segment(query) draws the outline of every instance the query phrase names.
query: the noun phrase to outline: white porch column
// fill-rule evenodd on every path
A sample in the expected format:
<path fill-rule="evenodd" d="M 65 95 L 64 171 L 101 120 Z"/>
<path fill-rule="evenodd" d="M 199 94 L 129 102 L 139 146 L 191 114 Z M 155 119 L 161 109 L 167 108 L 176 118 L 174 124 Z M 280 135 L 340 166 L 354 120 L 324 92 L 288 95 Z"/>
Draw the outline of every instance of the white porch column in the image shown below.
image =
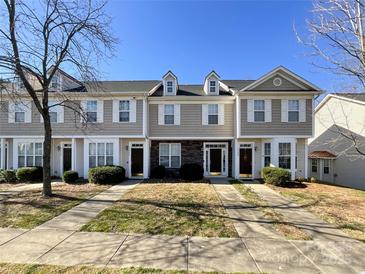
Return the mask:
<path fill-rule="evenodd" d="M 146 138 L 148 134 L 148 108 L 147 99 L 145 99 L 147 98 L 143 99 L 143 124 L 142 122 L 143 126 L 143 136 Z"/>
<path fill-rule="evenodd" d="M 304 163 L 304 177 L 307 178 L 308 178 L 308 139 L 305 140 L 304 149 L 304 158 L 305 156 Z"/>
<path fill-rule="evenodd" d="M 276 167 L 280 166 L 279 165 L 279 143 L 277 139 L 273 138 L 271 144 L 271 166 Z"/>
<path fill-rule="evenodd" d="M 74 138 L 72 138 L 72 142 L 71 157 L 71 169 L 75 171 L 77 171 L 77 154 L 76 139 Z"/>
<path fill-rule="evenodd" d="M 146 139 L 144 144 L 143 157 L 143 162 L 144 160 L 143 167 L 143 172 L 144 178 L 149 178 L 150 166 L 150 140 Z"/>
<path fill-rule="evenodd" d="M 6 169 L 5 164 L 5 139 L 3 138 L 2 137 L 0 143 L 1 153 L 0 157 L 1 165 L 1 169 Z"/>
<path fill-rule="evenodd" d="M 296 176 L 295 172 L 296 170 L 295 166 L 296 154 L 296 139 L 290 142 L 291 146 L 291 166 L 290 164 L 291 168 L 291 180 L 294 180 L 295 178 L 295 174 Z"/>

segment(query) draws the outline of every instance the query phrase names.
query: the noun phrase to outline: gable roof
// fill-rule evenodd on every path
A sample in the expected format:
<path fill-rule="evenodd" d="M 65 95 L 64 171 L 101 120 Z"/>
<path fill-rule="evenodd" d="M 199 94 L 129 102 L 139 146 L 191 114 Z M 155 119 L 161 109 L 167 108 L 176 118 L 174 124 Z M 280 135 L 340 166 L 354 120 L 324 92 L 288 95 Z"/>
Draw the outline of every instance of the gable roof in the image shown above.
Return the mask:
<path fill-rule="evenodd" d="M 139 92 L 144 93 L 148 92 L 161 82 L 160 80 L 137 80 L 135 81 L 108 81 L 84 82 L 85 85 L 87 90 L 97 92 Z"/>
<path fill-rule="evenodd" d="M 337 156 L 332 153 L 327 151 L 322 150 L 324 151 L 314 151 L 310 153 L 309 153 L 308 157 L 312 159 L 335 159 L 336 157 Z"/>
<path fill-rule="evenodd" d="M 204 85 L 200 84 L 190 85 L 182 84 L 184 85 L 179 85 L 176 94 L 178 96 L 203 96 L 205 95 L 204 90 Z M 156 97 L 163 96 L 163 89 L 162 85 L 150 96 Z M 231 93 L 221 88 L 220 87 L 219 94 L 220 95 L 232 95 Z"/>
<path fill-rule="evenodd" d="M 277 74 L 279 74 L 284 78 L 292 82 L 294 82 L 286 77 L 285 78 L 285 74 L 289 74 L 288 75 L 296 80 L 294 84 L 298 86 L 303 88 L 303 90 L 304 90 L 308 89 L 303 85 L 307 85 L 310 89 L 308 90 L 315 91 L 320 91 L 320 89 L 316 86 L 298 75 L 283 66 L 278 66 L 278 67 L 270 71 L 255 81 L 248 85 L 244 87 L 239 91 L 244 91 L 255 90 L 255 86 L 256 87 L 263 83 L 271 77 Z"/>
<path fill-rule="evenodd" d="M 344 97 L 346 98 L 355 100 L 365 102 L 365 93 L 332 93 L 337 96 Z"/>
<path fill-rule="evenodd" d="M 346 100 L 346 101 L 355 103 L 365 105 L 365 93 L 330 93 L 329 95 L 328 93 L 316 107 L 315 109 L 315 113 L 328 101 L 332 98 L 336 98 L 342 100 Z"/>

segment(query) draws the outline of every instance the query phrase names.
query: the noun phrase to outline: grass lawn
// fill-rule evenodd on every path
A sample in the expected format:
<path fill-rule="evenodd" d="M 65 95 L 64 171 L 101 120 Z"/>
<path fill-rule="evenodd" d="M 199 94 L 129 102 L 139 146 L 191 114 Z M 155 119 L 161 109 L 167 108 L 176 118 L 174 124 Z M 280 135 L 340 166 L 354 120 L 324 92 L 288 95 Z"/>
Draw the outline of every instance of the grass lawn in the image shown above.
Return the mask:
<path fill-rule="evenodd" d="M 0 191 L 4 191 L 17 187 L 22 186 L 27 184 L 24 183 L 0 183 Z"/>
<path fill-rule="evenodd" d="M 299 204 L 304 205 L 310 210 L 325 221 L 333 224 L 355 239 L 365 242 L 365 191 L 351 189 L 343 187 L 314 183 L 303 183 L 302 188 L 290 188 L 271 186 L 273 189 L 290 198 L 295 202 Z"/>
<path fill-rule="evenodd" d="M 67 210 L 81 203 L 87 199 L 110 187 L 111 186 L 88 184 L 62 184 L 64 185 L 52 186 L 54 196 L 50 198 L 45 198 L 41 196 L 41 189 L 26 191 L 16 194 L 6 195 L 0 195 L 0 227 L 24 228 L 29 229 L 33 228 L 49 220 Z"/>
<path fill-rule="evenodd" d="M 177 183 L 162 183 L 146 181 L 124 195 L 122 199 L 109 208 L 100 213 L 97 217 L 82 228 L 83 231 L 116 232 L 151 234 L 180 235 L 211 237 L 237 237 L 238 235 L 213 187 L 209 184 L 204 182 L 198 183 L 185 183 L 181 182 Z"/>
<path fill-rule="evenodd" d="M 237 180 L 230 180 L 230 182 L 236 189 L 245 199 L 249 203 L 260 209 L 260 210 L 264 212 L 264 216 L 268 219 L 271 220 L 276 230 L 288 239 L 293 240 L 309 240 L 312 238 L 307 233 L 290 223 L 285 220 L 283 216 L 272 208 L 268 207 L 266 201 L 264 200 L 257 194 L 248 187 L 241 182 Z"/>

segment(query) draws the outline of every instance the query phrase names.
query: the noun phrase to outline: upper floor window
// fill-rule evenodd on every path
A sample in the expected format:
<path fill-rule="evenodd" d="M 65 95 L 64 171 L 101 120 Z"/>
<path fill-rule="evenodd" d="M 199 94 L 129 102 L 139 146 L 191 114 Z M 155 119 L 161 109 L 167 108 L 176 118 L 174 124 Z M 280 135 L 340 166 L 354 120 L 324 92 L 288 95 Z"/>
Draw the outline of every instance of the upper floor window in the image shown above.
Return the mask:
<path fill-rule="evenodd" d="M 43 145 L 41 142 L 37 142 L 33 143 L 19 143 L 18 146 L 18 167 L 27 167 L 38 166 L 42 166 L 43 149 Z"/>
<path fill-rule="evenodd" d="M 208 107 L 208 124 L 217 125 L 218 123 L 218 104 L 209 104 Z"/>
<path fill-rule="evenodd" d="M 265 122 L 265 101 L 263 100 L 254 100 L 254 121 L 257 122 Z"/>
<path fill-rule="evenodd" d="M 95 100 L 91 101 L 87 101 L 86 106 L 86 121 L 89 122 L 97 122 L 97 101 Z"/>
<path fill-rule="evenodd" d="M 20 102 L 15 102 L 14 105 L 15 114 L 15 118 L 14 118 L 16 123 L 24 123 L 25 121 L 25 106 Z"/>
<path fill-rule="evenodd" d="M 173 92 L 173 81 L 166 81 L 167 88 L 166 89 L 168 94 L 174 93 Z"/>
<path fill-rule="evenodd" d="M 128 100 L 121 100 L 123 101 L 119 101 L 119 122 L 129 122 L 130 120 L 130 101 Z"/>
<path fill-rule="evenodd" d="M 288 100 L 288 121 L 291 122 L 299 122 L 299 100 Z"/>
<path fill-rule="evenodd" d="M 22 89 L 25 88 L 23 81 L 20 79 L 21 78 L 17 76 L 15 79 L 16 86 L 18 89 Z"/>
<path fill-rule="evenodd" d="M 215 81 L 209 81 L 209 92 L 211 93 L 215 93 L 217 90 L 217 82 Z"/>
<path fill-rule="evenodd" d="M 56 123 L 58 122 L 57 115 L 58 117 L 58 113 L 54 111 L 50 111 L 49 114 L 51 123 Z"/>
<path fill-rule="evenodd" d="M 317 173 L 318 167 L 318 160 L 316 159 L 312 159 L 311 162 L 311 169 L 313 173 Z"/>
<path fill-rule="evenodd" d="M 291 169 L 291 143 L 279 143 L 279 167 L 282 168 L 287 169 Z"/>
<path fill-rule="evenodd" d="M 174 123 L 174 105 L 170 104 L 166 104 L 165 106 L 164 104 L 164 124 L 167 125 L 173 125 Z"/>
<path fill-rule="evenodd" d="M 50 88 L 55 89 L 59 89 L 60 87 L 60 77 L 58 75 L 54 75 L 51 80 L 50 84 Z"/>
<path fill-rule="evenodd" d="M 271 143 L 264 143 L 264 166 L 266 167 L 270 166 L 271 162 Z"/>

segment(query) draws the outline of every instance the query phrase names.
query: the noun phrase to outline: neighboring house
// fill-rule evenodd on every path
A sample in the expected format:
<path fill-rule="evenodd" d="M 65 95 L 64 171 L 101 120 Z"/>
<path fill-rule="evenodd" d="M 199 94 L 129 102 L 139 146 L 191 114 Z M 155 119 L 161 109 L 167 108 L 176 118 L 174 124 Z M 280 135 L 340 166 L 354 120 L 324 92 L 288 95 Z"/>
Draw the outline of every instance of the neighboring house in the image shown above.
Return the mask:
<path fill-rule="evenodd" d="M 360 154 L 365 152 L 365 94 L 351 93 L 338 93 L 327 95 L 315 109 L 315 134 L 314 138 L 310 140 L 309 150 L 310 166 L 310 175 L 319 180 L 355 188 L 365 189 L 365 155 Z M 353 139 L 357 143 L 354 145 Z M 356 146 L 360 151 L 356 151 Z"/>
<path fill-rule="evenodd" d="M 75 103 L 81 106 L 89 120 L 87 127 L 83 127 L 79 118 L 68 107 L 56 107 L 51 114 L 53 122 L 52 165 L 52 175 L 59 176 L 67 169 L 77 170 L 80 176 L 87 177 L 88 168 L 100 165 L 121 165 L 126 168 L 127 176 L 133 178 L 149 177 L 150 169 L 162 164 L 169 169 L 176 170 L 184 163 L 200 163 L 204 168 L 205 176 L 229 176 L 248 179 L 261 177 L 261 169 L 265 166 L 278 166 L 291 170 L 292 178 L 308 176 L 308 154 L 307 139 L 313 136 L 313 98 L 321 92 L 317 87 L 283 67 L 279 67 L 256 80 L 222 80 L 214 70 L 206 76 L 201 85 L 180 85 L 177 76 L 170 71 L 163 76 L 161 80 L 145 81 L 104 81 L 89 83 L 80 83 L 67 74 L 60 71 L 52 85 L 55 89 L 55 95 L 64 93 Z M 25 94 L 21 104 L 9 101 L 4 93 L 0 117 L 1 159 L 1 168 L 15 168 L 42 164 L 42 120 L 34 105 Z M 67 89 L 62 85 L 67 82 Z"/>

